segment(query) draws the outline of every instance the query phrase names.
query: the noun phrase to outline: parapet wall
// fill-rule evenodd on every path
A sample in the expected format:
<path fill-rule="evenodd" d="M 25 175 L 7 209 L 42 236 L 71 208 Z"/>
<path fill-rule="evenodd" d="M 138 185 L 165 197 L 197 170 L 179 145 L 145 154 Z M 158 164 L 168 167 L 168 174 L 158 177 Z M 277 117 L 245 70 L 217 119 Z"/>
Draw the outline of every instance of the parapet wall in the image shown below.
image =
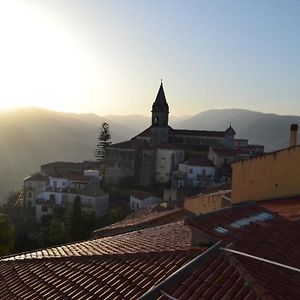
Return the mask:
<path fill-rule="evenodd" d="M 256 201 L 300 195 L 300 145 L 267 154 L 254 158 L 237 162 L 232 165 L 232 197 L 231 199 L 233 204 L 250 200 L 254 200 Z"/>

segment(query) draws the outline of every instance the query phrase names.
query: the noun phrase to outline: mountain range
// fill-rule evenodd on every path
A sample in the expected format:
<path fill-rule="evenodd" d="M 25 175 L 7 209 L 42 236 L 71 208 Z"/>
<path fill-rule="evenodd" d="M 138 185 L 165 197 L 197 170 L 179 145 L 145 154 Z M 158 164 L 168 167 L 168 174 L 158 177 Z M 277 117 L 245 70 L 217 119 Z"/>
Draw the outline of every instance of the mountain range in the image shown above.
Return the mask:
<path fill-rule="evenodd" d="M 150 117 L 137 115 L 125 116 L 118 116 L 114 115 L 100 116 L 93 114 L 81 114 L 57 112 L 38 108 L 25 108 L 12 111 L 0 111 L 0 201 L 2 202 L 9 191 L 20 189 L 24 178 L 34 172 L 38 171 L 41 164 L 56 161 L 79 161 L 93 159 L 101 123 L 105 121 L 110 124 L 112 142 L 117 142 L 131 138 L 150 125 Z M 170 124 L 173 128 L 211 130 L 225 130 L 231 123 L 239 138 L 248 138 L 250 143 L 265 145 L 266 151 L 273 151 L 287 146 L 289 133 L 289 127 L 291 123 L 300 123 L 300 116 L 283 116 L 272 114 L 267 114 L 253 111 L 236 109 L 227 109 L 223 110 L 210 110 L 191 117 L 179 118 L 174 117 L 170 119 Z"/>

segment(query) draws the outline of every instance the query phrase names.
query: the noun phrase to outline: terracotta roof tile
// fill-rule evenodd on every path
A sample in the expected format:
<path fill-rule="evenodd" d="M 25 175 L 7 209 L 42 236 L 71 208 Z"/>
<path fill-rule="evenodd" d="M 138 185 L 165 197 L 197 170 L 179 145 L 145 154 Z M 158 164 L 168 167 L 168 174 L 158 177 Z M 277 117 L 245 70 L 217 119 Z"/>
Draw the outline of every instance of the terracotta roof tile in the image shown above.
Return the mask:
<path fill-rule="evenodd" d="M 40 258 L 53 257 L 83 256 L 92 255 L 117 254 L 124 253 L 146 252 L 187 249 L 191 246 L 191 230 L 188 226 L 184 225 L 183 221 L 173 222 L 175 223 L 166 224 L 161 226 L 148 228 L 137 231 L 127 233 L 113 236 L 73 243 L 31 252 L 18 254 L 2 258 L 2 260 L 14 260 Z"/>
<path fill-rule="evenodd" d="M 217 253 L 211 254 L 207 253 L 206 261 L 199 266 L 194 268 L 191 274 L 186 276 L 175 284 L 170 283 L 163 291 L 170 296 L 180 300 L 191 299 L 211 299 L 215 300 L 222 299 L 244 299 L 247 297 L 255 299 L 263 295 L 257 290 L 261 287 L 255 283 L 249 284 L 239 269 L 237 269 L 230 259 L 233 255 L 228 255 L 223 252 L 218 251 Z M 169 299 L 162 295 L 158 298 L 166 300 Z"/>
<path fill-rule="evenodd" d="M 199 216 L 185 221 L 197 230 L 206 234 L 216 240 L 221 240 L 227 243 L 232 243 L 231 248 L 256 256 L 298 268 L 300 268 L 300 224 L 293 222 L 273 213 L 258 205 L 251 204 L 247 204 L 221 210 L 216 212 Z M 300 286 L 300 274 L 296 272 L 291 271 L 265 263 L 248 258 L 242 257 L 238 257 L 238 263 L 231 262 L 239 272 L 247 273 L 261 285 L 255 284 L 257 294 L 266 290 L 274 297 L 278 295 L 286 296 L 286 299 L 300 299 L 300 288 L 296 290 L 295 286 Z M 217 228 L 224 228 L 223 232 L 215 229 Z M 248 275 L 243 274 L 247 278 Z"/>
<path fill-rule="evenodd" d="M 95 230 L 93 236 L 96 237 L 101 237 L 114 235 L 123 233 L 142 229 L 161 225 L 170 223 L 185 219 L 185 218 L 189 217 L 193 214 L 184 209 L 176 209 L 164 211 L 152 211 L 147 209 L 143 210 L 137 212 L 132 214 L 122 221 L 119 222 L 106 227 Z"/>
<path fill-rule="evenodd" d="M 34 260 L 25 260 L 3 261 L 0 264 L 0 298 L 4 300 L 7 299 L 90 299 L 136 299 L 144 293 L 149 287 L 154 285 L 173 272 L 169 267 L 170 263 L 179 268 L 197 255 L 199 251 L 193 250 L 187 251 L 155 252 L 146 254 L 142 253 L 138 254 L 113 255 L 75 257 L 53 258 L 46 258 Z M 151 269 L 151 268 L 161 270 L 154 276 L 144 270 Z"/>
<path fill-rule="evenodd" d="M 285 217 L 290 220 L 295 221 L 299 221 L 300 219 L 300 196 L 296 197 L 283 199 L 269 200 L 259 202 L 259 205 L 267 209 L 272 211 L 272 212 L 280 214 L 280 215 Z"/>

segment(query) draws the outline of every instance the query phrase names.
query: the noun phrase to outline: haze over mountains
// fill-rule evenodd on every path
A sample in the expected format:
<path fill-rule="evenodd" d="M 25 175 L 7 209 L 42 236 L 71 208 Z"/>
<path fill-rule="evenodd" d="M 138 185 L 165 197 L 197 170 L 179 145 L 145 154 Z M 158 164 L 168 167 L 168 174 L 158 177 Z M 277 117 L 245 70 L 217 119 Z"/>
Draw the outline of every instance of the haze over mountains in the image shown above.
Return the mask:
<path fill-rule="evenodd" d="M 78 161 L 94 159 L 93 154 L 97 143 L 99 127 L 103 121 L 107 121 L 110 125 L 113 142 L 129 139 L 150 125 L 150 117 L 136 115 L 128 116 L 118 116 L 112 115 L 101 117 L 94 114 L 83 114 L 65 113 L 35 108 L 28 108 L 11 111 L 0 112 L 0 201 L 3 201 L 5 196 L 9 191 L 21 188 L 23 178 L 38 170 L 41 164 L 53 161 Z M 170 119 L 170 125 L 175 128 L 190 129 L 223 130 L 229 126 L 230 122 L 237 133 L 237 137 L 248 138 L 251 143 L 265 145 L 268 152 L 287 146 L 289 133 L 289 127 L 291 123 L 300 123 L 300 116 L 281 116 L 273 114 L 266 114 L 252 111 L 236 109 L 227 109 L 225 110 L 210 110 L 185 119 L 175 117 Z"/>

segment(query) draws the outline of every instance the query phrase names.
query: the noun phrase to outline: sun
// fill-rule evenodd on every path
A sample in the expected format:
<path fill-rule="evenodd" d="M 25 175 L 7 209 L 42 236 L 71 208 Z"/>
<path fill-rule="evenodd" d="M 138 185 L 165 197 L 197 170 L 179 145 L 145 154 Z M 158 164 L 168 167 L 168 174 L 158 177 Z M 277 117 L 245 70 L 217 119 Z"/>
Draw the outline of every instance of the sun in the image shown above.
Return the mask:
<path fill-rule="evenodd" d="M 88 51 L 77 37 L 74 32 L 52 15 L 33 6 L 26 1 L 16 1 L 12 0 L 0 3 L 0 34 L 1 38 L 0 57 L 0 109 L 14 108 L 22 106 L 36 106 L 64 111 L 71 110 L 81 101 L 89 96 L 88 94 L 95 82 L 96 74 Z"/>

